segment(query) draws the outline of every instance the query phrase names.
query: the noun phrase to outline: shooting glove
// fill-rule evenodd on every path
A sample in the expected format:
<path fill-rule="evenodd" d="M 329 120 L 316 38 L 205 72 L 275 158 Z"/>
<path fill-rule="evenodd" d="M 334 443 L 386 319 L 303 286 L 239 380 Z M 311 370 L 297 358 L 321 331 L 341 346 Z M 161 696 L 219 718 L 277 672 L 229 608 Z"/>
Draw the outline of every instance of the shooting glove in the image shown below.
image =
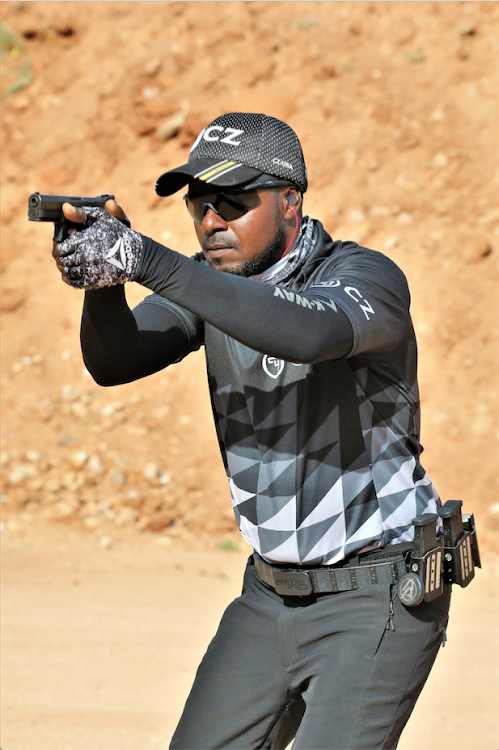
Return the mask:
<path fill-rule="evenodd" d="M 113 286 L 134 280 L 138 268 L 143 246 L 142 236 L 128 227 L 103 209 L 85 206 L 85 229 L 76 232 L 58 245 L 61 260 L 64 265 L 64 272 L 70 284 L 75 288 L 87 290 Z"/>

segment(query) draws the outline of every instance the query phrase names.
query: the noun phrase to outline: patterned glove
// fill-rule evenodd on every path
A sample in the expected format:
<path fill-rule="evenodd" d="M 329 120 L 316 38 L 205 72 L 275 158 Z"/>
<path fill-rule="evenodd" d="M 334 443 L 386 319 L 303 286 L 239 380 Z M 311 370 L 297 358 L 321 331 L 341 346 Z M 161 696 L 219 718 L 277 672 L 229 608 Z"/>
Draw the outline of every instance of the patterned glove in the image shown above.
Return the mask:
<path fill-rule="evenodd" d="M 64 265 L 64 272 L 70 284 L 75 288 L 87 290 L 113 286 L 134 280 L 138 268 L 143 246 L 142 238 L 140 234 L 132 230 L 105 210 L 91 207 L 84 207 L 86 218 L 84 226 L 88 228 L 76 232 L 58 245 L 61 261 Z"/>

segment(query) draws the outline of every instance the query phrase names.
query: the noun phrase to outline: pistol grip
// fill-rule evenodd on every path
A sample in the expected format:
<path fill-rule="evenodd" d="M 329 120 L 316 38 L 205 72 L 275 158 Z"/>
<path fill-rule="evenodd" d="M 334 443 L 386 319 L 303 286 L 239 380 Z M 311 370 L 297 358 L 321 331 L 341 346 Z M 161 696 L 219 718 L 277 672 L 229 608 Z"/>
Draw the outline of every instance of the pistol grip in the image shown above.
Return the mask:
<path fill-rule="evenodd" d="M 73 228 L 79 231 L 88 228 L 86 225 L 79 223 L 75 223 L 68 221 L 63 222 L 58 222 L 54 223 L 54 234 L 53 241 L 57 243 L 61 242 L 66 239 L 67 239 L 68 235 L 67 233 L 69 228 Z"/>
<path fill-rule="evenodd" d="M 63 241 L 66 237 L 67 223 L 54 223 L 54 233 L 53 242 L 59 243 Z"/>

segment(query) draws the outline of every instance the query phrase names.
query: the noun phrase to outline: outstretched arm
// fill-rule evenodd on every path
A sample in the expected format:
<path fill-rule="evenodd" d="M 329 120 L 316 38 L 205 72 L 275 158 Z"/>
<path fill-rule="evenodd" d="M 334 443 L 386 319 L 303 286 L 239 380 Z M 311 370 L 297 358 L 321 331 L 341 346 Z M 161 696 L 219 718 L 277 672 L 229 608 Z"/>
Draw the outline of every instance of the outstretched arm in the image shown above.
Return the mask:
<path fill-rule="evenodd" d="M 251 348 L 292 362 L 311 363 L 350 356 L 354 354 L 382 352 L 397 345 L 408 325 L 409 296 L 405 278 L 396 265 L 380 254 L 366 251 L 352 243 L 334 259 L 330 271 L 333 276 L 298 294 L 285 288 L 220 272 L 179 254 L 128 228 L 102 210 L 90 209 L 86 214 L 89 227 L 59 245 L 61 270 L 65 279 L 78 288 L 95 289 L 123 284 L 130 280 L 135 280 L 171 302 Z"/>
<path fill-rule="evenodd" d="M 221 272 L 172 251 L 144 236 L 144 248 L 137 275 L 137 281 L 158 294 L 184 307 L 206 322 L 251 348 L 289 361 L 303 363 L 346 357 L 353 345 L 352 327 L 347 316 L 339 306 L 333 304 L 316 290 L 310 290 L 297 294 L 266 283 Z"/>
<path fill-rule="evenodd" d="M 107 386 L 129 382 L 153 373 L 180 359 L 200 346 L 202 324 L 184 310 L 162 298 L 151 295 L 132 311 L 127 304 L 123 285 L 119 283 L 115 286 L 106 286 L 86 292 L 81 325 L 81 341 L 83 357 L 88 370 L 100 385 Z M 87 213 L 66 203 L 62 208 L 67 218 L 74 223 L 89 224 Z M 61 256 L 59 245 L 54 244 L 53 255 L 65 283 L 71 283 L 67 272 L 63 249 Z M 107 213 L 115 218 L 119 233 L 120 222 L 126 223 L 124 211 L 111 199 L 105 206 Z M 107 265 L 110 271 L 116 273 L 121 271 L 115 264 Z M 79 240 L 82 233 L 78 233 L 71 241 Z M 130 232 L 132 239 L 141 235 Z M 74 235 L 75 230 L 70 230 L 69 235 Z"/>
<path fill-rule="evenodd" d="M 83 357 L 87 368 L 97 382 L 103 386 L 117 385 L 139 379 L 159 370 L 182 358 L 189 352 L 199 348 L 201 342 L 199 328 L 201 323 L 192 316 L 165 300 L 154 295 L 147 298 L 132 311 L 126 302 L 124 287 L 120 285 L 86 292 L 81 325 L 81 342 Z"/>
<path fill-rule="evenodd" d="M 142 284 L 191 311 L 195 315 L 255 350 L 297 363 L 310 363 L 368 353 L 378 354 L 398 346 L 409 324 L 409 293 L 406 280 L 400 269 L 386 256 L 360 247 L 354 243 L 338 243 L 329 263 L 324 269 L 320 281 L 303 291 L 298 292 L 282 287 L 213 270 L 210 266 L 184 257 L 144 237 L 142 254 L 136 277 Z"/>

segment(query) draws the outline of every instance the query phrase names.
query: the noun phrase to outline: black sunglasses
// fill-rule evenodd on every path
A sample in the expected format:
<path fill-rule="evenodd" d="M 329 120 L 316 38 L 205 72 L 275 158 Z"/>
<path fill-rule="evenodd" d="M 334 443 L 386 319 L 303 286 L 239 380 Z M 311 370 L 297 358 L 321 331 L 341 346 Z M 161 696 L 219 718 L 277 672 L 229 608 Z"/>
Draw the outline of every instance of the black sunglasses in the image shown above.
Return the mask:
<path fill-rule="evenodd" d="M 239 218 L 260 204 L 260 198 L 256 190 L 247 192 L 235 193 L 228 193 L 218 192 L 203 194 L 199 196 L 191 196 L 187 193 L 183 197 L 190 215 L 196 223 L 201 223 L 206 215 L 207 211 L 211 209 L 225 221 L 230 221 Z"/>

